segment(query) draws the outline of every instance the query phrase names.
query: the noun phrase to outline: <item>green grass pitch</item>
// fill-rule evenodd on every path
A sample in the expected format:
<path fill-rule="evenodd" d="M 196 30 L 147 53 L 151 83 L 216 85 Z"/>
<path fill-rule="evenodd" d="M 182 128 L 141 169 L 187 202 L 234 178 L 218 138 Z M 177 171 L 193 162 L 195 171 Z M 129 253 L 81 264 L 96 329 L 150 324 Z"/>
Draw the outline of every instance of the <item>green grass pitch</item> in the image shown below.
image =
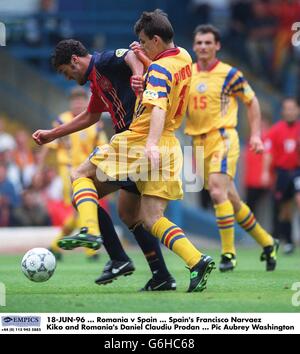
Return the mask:
<path fill-rule="evenodd" d="M 101 255 L 101 260 L 96 263 L 91 263 L 86 260 L 83 253 L 73 252 L 66 252 L 63 261 L 59 263 L 53 277 L 46 283 L 35 283 L 28 280 L 21 272 L 20 264 L 22 256 L 0 255 L 0 281 L 6 285 L 6 307 L 0 307 L 0 312 L 94 312 L 98 313 L 105 312 L 242 312 L 300 312 L 300 307 L 293 306 L 291 300 L 293 293 L 291 287 L 294 282 L 300 282 L 300 257 L 299 250 L 292 256 L 279 255 L 278 266 L 276 272 L 265 272 L 265 263 L 259 262 L 259 255 L 260 249 L 240 249 L 238 255 L 238 267 L 234 272 L 224 273 L 214 270 L 209 278 L 207 290 L 201 293 L 186 293 L 189 281 L 189 273 L 180 259 L 169 252 L 165 252 L 166 260 L 169 267 L 177 281 L 177 291 L 167 292 L 138 292 L 139 288 L 143 286 L 150 277 L 149 269 L 140 251 L 128 252 L 136 264 L 136 271 L 132 276 L 122 277 L 110 284 L 99 286 L 94 283 L 94 279 L 99 276 L 107 259 L 106 254 Z M 217 250 L 208 252 L 218 261 L 220 256 Z"/>

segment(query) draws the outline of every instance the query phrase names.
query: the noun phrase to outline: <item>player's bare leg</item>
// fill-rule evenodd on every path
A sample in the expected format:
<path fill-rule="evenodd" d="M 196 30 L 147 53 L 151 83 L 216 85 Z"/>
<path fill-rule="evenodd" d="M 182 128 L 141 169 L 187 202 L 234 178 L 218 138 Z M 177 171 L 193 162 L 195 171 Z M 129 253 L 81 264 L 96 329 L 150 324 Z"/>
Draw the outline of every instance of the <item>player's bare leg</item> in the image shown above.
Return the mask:
<path fill-rule="evenodd" d="M 118 200 L 118 211 L 120 219 L 130 228 L 131 226 L 136 224 L 140 222 L 140 210 L 141 196 L 137 194 L 127 192 L 126 190 L 120 190 Z"/>

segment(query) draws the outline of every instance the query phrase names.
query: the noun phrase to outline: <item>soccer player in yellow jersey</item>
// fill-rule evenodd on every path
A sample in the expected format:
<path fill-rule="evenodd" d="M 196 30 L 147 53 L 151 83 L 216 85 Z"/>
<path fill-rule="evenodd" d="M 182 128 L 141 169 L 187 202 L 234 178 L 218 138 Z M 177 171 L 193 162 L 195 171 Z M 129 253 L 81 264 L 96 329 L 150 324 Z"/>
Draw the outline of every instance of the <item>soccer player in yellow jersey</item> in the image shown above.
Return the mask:
<path fill-rule="evenodd" d="M 56 160 L 59 174 L 63 182 L 63 196 L 65 204 L 72 204 L 72 187 L 70 183 L 70 175 L 71 169 L 79 166 L 86 158 L 95 146 L 107 143 L 107 138 L 104 132 L 101 130 L 98 124 L 94 127 L 90 127 L 81 132 L 78 132 L 56 140 L 49 144 L 45 149 L 49 148 L 56 151 Z M 54 120 L 53 125 L 55 127 L 69 122 L 86 108 L 88 104 L 88 96 L 86 90 L 80 87 L 76 87 L 70 91 L 70 110 L 62 113 Z"/>
<path fill-rule="evenodd" d="M 187 292 L 200 291 L 205 289 L 208 276 L 214 267 L 214 262 L 212 258 L 199 252 L 187 238 L 182 230 L 176 225 L 164 217 L 164 211 L 169 200 L 181 199 L 183 194 L 179 173 L 182 165 L 182 154 L 180 145 L 174 132 L 180 125 L 187 106 L 187 101 L 191 78 L 191 57 L 184 49 L 175 47 L 173 40 L 173 29 L 166 15 L 159 10 L 152 12 L 144 12 L 135 25 L 135 31 L 139 38 L 143 49 L 147 55 L 153 62 L 147 70 L 145 80 L 145 89 L 137 100 L 135 113 L 131 124 L 128 130 L 114 136 L 109 145 L 102 147 L 91 157 L 89 161 L 82 164 L 73 174 L 73 189 L 74 193 L 86 187 L 96 195 L 95 180 L 96 172 L 98 177 L 116 178 L 119 182 L 125 177 L 134 176 L 138 167 L 146 174 L 142 177 L 151 177 L 137 179 L 136 183 L 141 195 L 139 212 L 136 218 L 136 225 L 143 223 L 146 228 L 165 245 L 183 259 L 190 270 L 190 284 Z M 83 229 L 79 235 L 68 238 L 68 247 L 73 247 L 82 240 L 95 244 L 100 242 L 97 213 L 96 208 L 90 203 L 82 202 L 78 207 Z M 42 131 L 38 131 L 33 136 L 38 143 L 48 142 L 53 136 L 53 131 L 50 135 Z M 64 129 L 55 132 L 61 137 L 65 134 Z M 152 174 L 157 174 L 159 178 L 153 181 Z M 98 188 L 101 192 L 101 185 L 97 181 Z"/>
<path fill-rule="evenodd" d="M 100 121 L 97 125 L 90 127 L 84 130 L 56 140 L 44 147 L 44 154 L 46 155 L 50 149 L 55 151 L 58 173 L 63 183 L 63 198 L 65 205 L 72 205 L 72 186 L 70 180 L 71 169 L 76 168 L 83 162 L 95 146 L 107 143 L 107 138 L 105 133 L 99 128 Z M 80 87 L 76 87 L 71 90 L 69 101 L 70 103 L 70 110 L 62 113 L 57 117 L 53 123 L 54 128 L 55 127 L 69 122 L 86 108 L 88 104 L 88 96 L 86 90 Z M 68 235 L 78 227 L 79 227 L 79 221 L 75 212 L 67 218 L 60 232 L 52 242 L 50 248 L 57 258 L 57 259 L 61 259 L 61 253 L 57 243 L 64 235 Z M 94 250 L 86 248 L 85 251 L 86 255 L 91 259 L 96 259 L 97 254 Z"/>
<path fill-rule="evenodd" d="M 235 221 L 259 243 L 263 248 L 261 260 L 266 262 L 266 269 L 271 272 L 276 266 L 276 255 L 278 244 L 260 225 L 247 205 L 241 201 L 233 180 L 239 155 L 239 138 L 236 130 L 238 107 L 238 97 L 245 105 L 247 110 L 251 132 L 250 137 L 250 145 L 253 151 L 263 153 L 263 145 L 260 135 L 261 116 L 259 103 L 254 92 L 240 71 L 233 67 L 218 60 L 216 55 L 221 46 L 220 41 L 220 35 L 217 29 L 210 25 L 199 25 L 194 32 L 194 43 L 193 48 L 198 61 L 192 65 L 192 79 L 187 114 L 186 134 L 192 136 L 194 147 L 204 147 L 204 183 L 209 192 L 214 204 L 216 218 L 221 238 L 222 248 L 221 262 L 219 267 L 220 271 L 232 270 L 236 264 L 236 252 L 234 244 L 234 225 Z"/>

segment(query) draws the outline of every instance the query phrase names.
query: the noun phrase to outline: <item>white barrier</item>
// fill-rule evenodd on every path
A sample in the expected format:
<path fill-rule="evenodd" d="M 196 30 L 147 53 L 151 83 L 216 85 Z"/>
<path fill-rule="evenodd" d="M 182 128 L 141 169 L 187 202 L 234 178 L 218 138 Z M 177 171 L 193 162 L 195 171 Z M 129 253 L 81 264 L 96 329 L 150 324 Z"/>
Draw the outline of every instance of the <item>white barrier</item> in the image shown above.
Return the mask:
<path fill-rule="evenodd" d="M 43 247 L 47 248 L 50 244 L 53 239 L 58 233 L 60 229 L 56 227 L 12 227 L 10 228 L 0 228 L 0 254 L 7 253 L 16 253 L 23 252 L 31 248 L 38 247 Z"/>

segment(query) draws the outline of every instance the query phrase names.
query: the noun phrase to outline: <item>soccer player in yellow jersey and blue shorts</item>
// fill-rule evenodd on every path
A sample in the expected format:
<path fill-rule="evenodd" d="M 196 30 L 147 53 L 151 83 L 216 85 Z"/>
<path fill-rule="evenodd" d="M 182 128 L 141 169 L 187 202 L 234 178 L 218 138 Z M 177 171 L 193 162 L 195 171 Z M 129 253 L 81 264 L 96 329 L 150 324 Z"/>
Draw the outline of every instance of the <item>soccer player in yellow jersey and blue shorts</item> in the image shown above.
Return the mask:
<path fill-rule="evenodd" d="M 135 25 L 135 32 L 139 37 L 142 49 L 153 62 L 148 68 L 145 78 L 145 87 L 137 101 L 133 120 L 128 130 L 115 135 L 107 146 L 101 147 L 91 156 L 90 160 L 84 163 L 72 174 L 74 195 L 79 190 L 88 188 L 92 194 L 98 195 L 95 185 L 96 178 L 106 180 L 115 178 L 118 183 L 127 178 L 132 179 L 139 169 L 139 177 L 135 181 L 141 195 L 139 212 L 136 218 L 136 225 L 142 224 L 167 247 L 181 257 L 185 262 L 190 271 L 190 284 L 187 292 L 201 291 L 205 289 L 208 276 L 214 267 L 214 262 L 212 258 L 198 251 L 187 238 L 182 230 L 163 215 L 169 200 L 181 199 L 183 195 L 180 173 L 182 165 L 182 152 L 179 142 L 175 136 L 175 130 L 180 126 L 186 109 L 189 89 L 191 81 L 191 57 L 184 49 L 176 47 L 173 42 L 173 29 L 166 15 L 159 10 L 153 12 L 144 12 Z M 85 231 L 71 238 L 65 239 L 70 247 L 75 248 L 79 240 L 85 240 L 92 243 L 101 243 L 98 225 L 97 209 L 90 203 L 83 202 L 78 207 L 82 227 Z M 39 144 L 51 141 L 54 132 L 39 131 L 34 134 L 35 139 Z M 55 135 L 62 136 L 66 133 L 63 128 L 55 131 Z M 101 184 L 97 183 L 101 192 Z"/>
<path fill-rule="evenodd" d="M 44 159 L 50 150 L 55 151 L 55 156 L 58 173 L 62 181 L 63 191 L 63 199 L 65 206 L 72 205 L 72 186 L 70 180 L 71 169 L 78 167 L 86 158 L 95 146 L 107 143 L 107 138 L 105 132 L 100 129 L 100 121 L 97 125 L 90 127 L 82 131 L 54 141 L 43 149 Z M 76 116 L 82 112 L 88 105 L 88 94 L 84 88 L 77 86 L 71 90 L 69 101 L 69 110 L 60 114 L 53 122 L 54 127 L 70 122 Z M 78 226 L 78 219 L 75 212 L 66 219 L 60 232 L 52 242 L 50 249 L 55 255 L 58 260 L 62 258 L 61 250 L 56 243 L 65 235 L 71 234 Z M 97 252 L 86 247 L 85 252 L 89 259 L 93 260 L 98 258 Z"/>
<path fill-rule="evenodd" d="M 278 247 L 278 241 L 273 239 L 260 225 L 247 205 L 241 200 L 234 184 L 234 180 L 239 153 L 239 138 L 236 130 L 238 109 L 238 98 L 246 105 L 250 127 L 250 146 L 254 152 L 263 153 L 263 145 L 260 135 L 260 127 L 261 117 L 259 103 L 254 92 L 242 74 L 239 70 L 223 62 L 219 61 L 216 55 L 221 46 L 219 32 L 213 25 L 200 25 L 195 29 L 193 49 L 198 61 L 192 65 L 192 77 L 187 114 L 186 134 L 192 136 L 194 147 L 204 147 L 204 186 L 208 189 L 214 205 L 216 218 L 222 245 L 221 261 L 219 267 L 220 271 L 232 270 L 236 265 L 236 252 L 234 244 L 234 227 L 235 221 L 263 247 L 263 252 L 260 259 L 266 262 L 266 269 L 271 272 L 276 266 L 276 255 Z"/>

